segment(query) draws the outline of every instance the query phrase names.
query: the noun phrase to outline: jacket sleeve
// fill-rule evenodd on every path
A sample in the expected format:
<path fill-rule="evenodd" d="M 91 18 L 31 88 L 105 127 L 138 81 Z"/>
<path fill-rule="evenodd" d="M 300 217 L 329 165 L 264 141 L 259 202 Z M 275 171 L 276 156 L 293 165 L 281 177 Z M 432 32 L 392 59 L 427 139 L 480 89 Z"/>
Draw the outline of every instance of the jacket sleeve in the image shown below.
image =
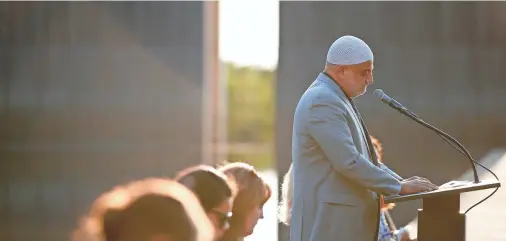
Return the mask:
<path fill-rule="evenodd" d="M 380 163 L 380 168 L 391 175 L 397 179 L 397 180 L 402 181 L 403 179 L 402 177 L 392 170 L 387 166 L 383 163 Z"/>
<path fill-rule="evenodd" d="M 375 165 L 367 158 L 358 152 L 352 138 L 351 132 L 346 117 L 347 113 L 343 103 L 333 98 L 321 98 L 317 97 L 312 103 L 309 109 L 308 131 L 311 136 L 321 148 L 334 169 L 341 174 L 359 183 L 370 190 L 385 195 L 395 195 L 399 193 L 401 189 L 401 183 L 394 177 Z"/>

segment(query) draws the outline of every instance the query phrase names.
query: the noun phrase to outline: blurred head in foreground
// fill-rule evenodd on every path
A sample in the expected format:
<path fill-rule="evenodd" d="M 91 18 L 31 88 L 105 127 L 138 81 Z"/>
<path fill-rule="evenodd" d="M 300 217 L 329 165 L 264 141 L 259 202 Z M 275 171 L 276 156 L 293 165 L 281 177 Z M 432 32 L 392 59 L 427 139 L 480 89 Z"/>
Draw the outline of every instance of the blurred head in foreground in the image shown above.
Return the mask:
<path fill-rule="evenodd" d="M 213 228 L 198 200 L 192 192 L 182 185 L 172 180 L 150 178 L 130 183 L 123 186 L 119 186 L 103 194 L 95 200 L 87 216 L 81 220 L 80 226 L 73 236 L 73 241 L 211 241 L 214 235 Z"/>
<path fill-rule="evenodd" d="M 235 182 L 229 177 L 222 172 L 208 165 L 198 165 L 186 169 L 177 174 L 175 180 L 184 185 L 195 193 L 210 220 L 213 224 L 215 229 L 215 239 L 219 239 L 229 227 L 232 216 L 232 208 L 233 200 L 236 190 Z"/>
<path fill-rule="evenodd" d="M 220 167 L 219 170 L 233 177 L 238 187 L 238 191 L 233 203 L 233 214 L 230 228 L 225 233 L 222 240 L 227 241 L 231 241 L 240 240 L 245 237 L 252 234 L 258 220 L 263 218 L 263 207 L 271 195 L 271 189 L 252 166 L 248 164 L 240 162 L 226 164 Z"/>

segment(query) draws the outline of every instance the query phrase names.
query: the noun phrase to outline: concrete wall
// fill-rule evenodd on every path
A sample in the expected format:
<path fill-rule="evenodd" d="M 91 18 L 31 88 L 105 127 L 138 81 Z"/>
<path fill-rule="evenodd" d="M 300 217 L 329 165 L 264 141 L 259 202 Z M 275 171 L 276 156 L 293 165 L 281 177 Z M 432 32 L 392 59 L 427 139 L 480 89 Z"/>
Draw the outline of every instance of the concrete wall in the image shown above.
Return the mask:
<path fill-rule="evenodd" d="M 376 88 L 381 88 L 427 121 L 445 131 L 461 141 L 478 161 L 489 149 L 505 145 L 506 124 L 506 82 L 504 78 L 506 71 L 506 19 L 502 13 L 506 8 L 506 4 L 497 2 L 300 2 L 280 2 L 280 55 L 277 85 L 277 165 L 281 175 L 287 170 L 291 159 L 291 140 L 293 111 L 302 93 L 324 67 L 326 52 L 333 41 L 342 35 L 351 34 L 364 39 L 372 48 L 375 54 L 375 82 L 366 95 L 358 99 L 357 103 L 372 135 L 378 136 L 384 144 L 386 162 L 403 176 L 424 175 L 440 184 L 461 175 L 469 166 L 466 159 L 450 146 L 444 143 L 439 137 L 374 99 L 371 92 Z M 417 203 L 399 204 L 392 214 L 399 225 L 405 224 L 415 216 Z M 280 232 L 281 241 L 286 238 L 286 230 Z"/>
<path fill-rule="evenodd" d="M 0 4 L 0 62 L 0 239 L 9 241 L 40 240 L 54 241 L 67 239 L 69 230 L 75 227 L 77 217 L 83 213 L 94 198 L 100 193 L 119 183 L 147 176 L 169 176 L 182 167 L 202 162 L 204 75 L 204 4 L 200 2 L 138 2 L 112 3 L 14 2 Z"/>

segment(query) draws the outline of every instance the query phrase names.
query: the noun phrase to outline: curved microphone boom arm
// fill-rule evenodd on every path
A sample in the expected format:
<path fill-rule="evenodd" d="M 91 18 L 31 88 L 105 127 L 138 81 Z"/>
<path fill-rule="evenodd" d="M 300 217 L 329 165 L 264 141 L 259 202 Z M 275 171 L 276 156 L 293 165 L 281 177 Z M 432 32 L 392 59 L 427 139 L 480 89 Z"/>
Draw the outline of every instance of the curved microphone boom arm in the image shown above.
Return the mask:
<path fill-rule="evenodd" d="M 478 183 L 480 182 L 475 163 L 476 162 L 467 149 L 460 143 L 454 138 L 448 134 L 429 124 L 423 120 L 415 114 L 387 95 L 380 89 L 376 89 L 373 93 L 374 96 L 380 99 L 383 103 L 387 104 L 394 109 L 395 109 L 406 116 L 418 123 L 442 136 L 445 141 L 449 141 L 453 143 L 455 148 L 460 149 L 459 151 L 463 152 L 469 160 L 473 171 L 474 179 L 474 183 Z"/>

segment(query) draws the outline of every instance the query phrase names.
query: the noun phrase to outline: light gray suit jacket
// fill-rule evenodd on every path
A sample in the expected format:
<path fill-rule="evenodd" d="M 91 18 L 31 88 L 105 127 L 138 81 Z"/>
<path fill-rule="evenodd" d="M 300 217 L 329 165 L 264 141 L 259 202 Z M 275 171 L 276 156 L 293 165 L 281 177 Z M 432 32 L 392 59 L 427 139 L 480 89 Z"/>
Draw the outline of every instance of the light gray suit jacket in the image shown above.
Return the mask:
<path fill-rule="evenodd" d="M 369 155 L 364 132 L 350 102 L 340 87 L 332 79 L 321 73 L 302 96 L 295 110 L 292 138 L 293 173 L 294 177 L 292 213 L 290 224 L 290 241 L 373 241 L 377 231 L 379 210 L 376 192 L 387 196 L 398 194 L 401 188 L 400 177 L 385 166 L 378 167 L 373 164 Z"/>

